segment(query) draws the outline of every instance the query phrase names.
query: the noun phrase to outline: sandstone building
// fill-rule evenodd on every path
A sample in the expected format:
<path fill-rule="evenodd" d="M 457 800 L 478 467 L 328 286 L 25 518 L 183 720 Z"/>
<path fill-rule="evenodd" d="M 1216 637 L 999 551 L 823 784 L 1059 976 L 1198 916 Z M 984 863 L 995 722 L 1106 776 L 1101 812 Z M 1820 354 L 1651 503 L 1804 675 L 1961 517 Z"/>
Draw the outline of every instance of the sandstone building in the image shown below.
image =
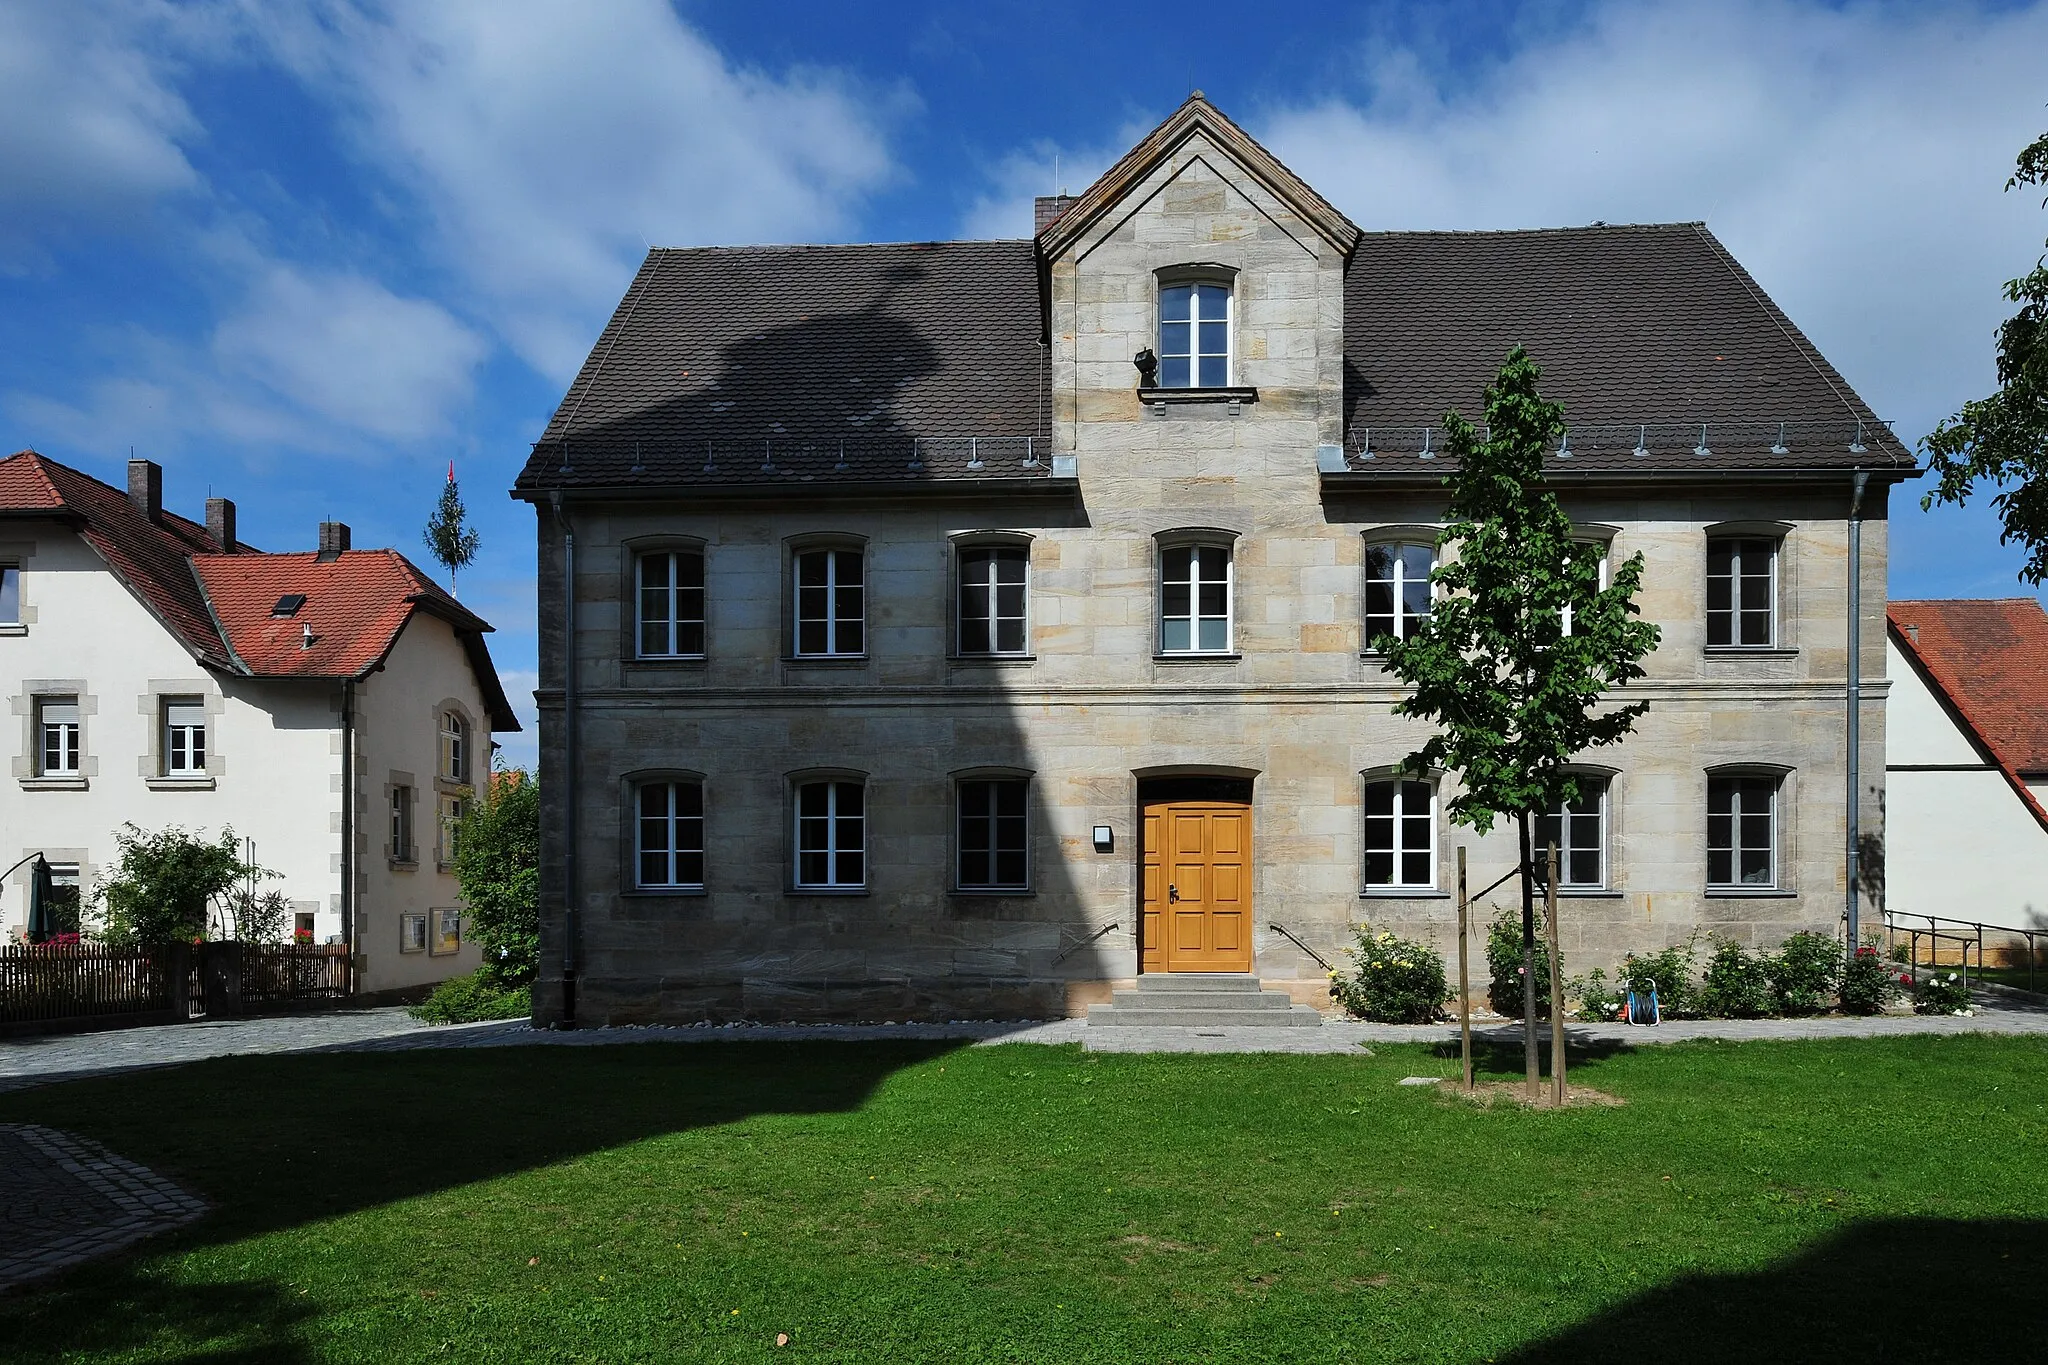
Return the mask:
<path fill-rule="evenodd" d="M 1636 694 L 1653 704 L 1628 743 L 1589 756 L 1590 795 L 1554 823 L 1566 848 L 1565 953 L 1579 967 L 1710 926 L 1751 942 L 1838 924 L 1846 899 L 1848 541 L 1860 470 L 1864 829 L 1876 829 L 1883 776 L 1885 502 L 1912 457 L 1701 224 L 1473 233 L 1363 232 L 1197 94 L 1082 195 L 1042 201 L 1031 241 L 652 250 L 516 484 L 539 518 L 545 831 L 543 1019 L 949 1018 L 1063 1014 L 1146 972 L 1245 973 L 1327 1007 L 1326 972 L 1360 919 L 1449 943 L 1454 848 L 1470 844 L 1476 886 L 1513 865 L 1512 834 L 1477 838 L 1442 821 L 1446 778 L 1399 775 L 1422 731 L 1389 713 L 1400 692 L 1365 643 L 1425 613 L 1445 464 L 1436 450 L 1446 409 L 1478 417 L 1480 392 L 1513 344 L 1529 347 L 1573 425 L 1549 469 L 1585 535 L 1647 560 L 1642 609 L 1664 632 Z"/>

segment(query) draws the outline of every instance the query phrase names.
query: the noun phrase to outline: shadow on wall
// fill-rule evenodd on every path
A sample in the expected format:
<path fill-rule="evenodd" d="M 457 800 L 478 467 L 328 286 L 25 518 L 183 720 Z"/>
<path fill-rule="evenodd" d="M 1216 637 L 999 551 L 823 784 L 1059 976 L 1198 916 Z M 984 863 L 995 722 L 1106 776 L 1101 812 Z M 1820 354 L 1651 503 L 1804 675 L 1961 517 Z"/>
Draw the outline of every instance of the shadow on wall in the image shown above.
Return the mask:
<path fill-rule="evenodd" d="M 1589 1361 L 1655 1360 L 1661 1365 L 1718 1365 L 1742 1361 L 1853 1361 L 1976 1362 L 2039 1359 L 2043 1351 L 2042 1286 L 2048 1273 L 2048 1221 L 1901 1218 L 1857 1222 L 1779 1262 L 1748 1272 L 1691 1275 L 1661 1286 L 1541 1342 L 1497 1357 L 1502 1365 L 1577 1365 Z"/>
<path fill-rule="evenodd" d="M 151 1341 L 164 1359 L 285 1363 L 312 1358 L 294 1339 L 294 1326 L 322 1310 L 253 1267 L 236 1283 L 194 1284 L 160 1273 L 161 1256 L 237 1241 L 556 1163 L 656 1136 L 734 1123 L 757 1115 L 852 1112 L 896 1071 L 941 1057 L 959 1044 L 707 1043 L 606 1048 L 602 1067 L 581 1047 L 555 1047 L 226 1059 L 0 1096 L 0 1120 L 40 1123 L 86 1135 L 207 1197 L 214 1211 L 180 1233 L 146 1243 L 137 1255 L 73 1272 L 45 1289 L 0 1300 L 0 1360 L 21 1362 L 119 1355 Z M 292 1099 L 252 1116 L 251 1096 Z"/>

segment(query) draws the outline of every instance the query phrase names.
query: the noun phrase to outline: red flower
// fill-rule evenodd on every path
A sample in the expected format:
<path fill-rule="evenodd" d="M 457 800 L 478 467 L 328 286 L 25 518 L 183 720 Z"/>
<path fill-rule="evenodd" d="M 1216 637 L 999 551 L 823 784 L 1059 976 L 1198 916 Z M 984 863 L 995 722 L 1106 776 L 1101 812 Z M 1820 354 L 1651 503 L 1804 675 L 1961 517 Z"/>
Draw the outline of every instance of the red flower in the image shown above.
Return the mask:
<path fill-rule="evenodd" d="M 1913 979 L 1911 975 L 1902 973 L 1899 977 L 1900 984 L 1911 986 L 1913 983 Z"/>

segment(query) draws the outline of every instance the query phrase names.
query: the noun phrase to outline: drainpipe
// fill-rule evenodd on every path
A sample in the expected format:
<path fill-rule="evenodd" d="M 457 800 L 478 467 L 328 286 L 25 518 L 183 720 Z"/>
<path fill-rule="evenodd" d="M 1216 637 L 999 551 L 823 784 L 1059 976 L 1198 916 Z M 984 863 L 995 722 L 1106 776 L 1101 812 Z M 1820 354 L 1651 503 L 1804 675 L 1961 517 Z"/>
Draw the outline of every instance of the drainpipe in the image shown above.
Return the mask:
<path fill-rule="evenodd" d="M 1847 752 L 1846 891 L 1846 953 L 1852 958 L 1859 942 L 1860 747 L 1861 678 L 1860 673 L 1861 547 L 1861 506 L 1868 476 L 1867 470 L 1854 470 L 1848 528 L 1847 710 L 1846 723 Z"/>
<path fill-rule="evenodd" d="M 354 721 L 355 679 L 344 680 L 342 727 L 342 767 L 341 869 L 342 877 L 341 904 L 342 939 L 349 957 L 351 990 L 355 986 L 358 974 L 355 969 L 356 940 L 353 847 L 355 822 Z"/>
<path fill-rule="evenodd" d="M 551 493 L 551 505 L 563 537 L 563 613 L 564 769 L 562 777 L 563 883 L 564 908 L 562 962 L 563 984 L 562 1026 L 571 1028 L 575 1026 L 578 934 L 577 877 L 577 817 L 576 778 L 578 757 L 577 678 L 575 635 L 574 529 L 563 510 L 560 489 Z"/>

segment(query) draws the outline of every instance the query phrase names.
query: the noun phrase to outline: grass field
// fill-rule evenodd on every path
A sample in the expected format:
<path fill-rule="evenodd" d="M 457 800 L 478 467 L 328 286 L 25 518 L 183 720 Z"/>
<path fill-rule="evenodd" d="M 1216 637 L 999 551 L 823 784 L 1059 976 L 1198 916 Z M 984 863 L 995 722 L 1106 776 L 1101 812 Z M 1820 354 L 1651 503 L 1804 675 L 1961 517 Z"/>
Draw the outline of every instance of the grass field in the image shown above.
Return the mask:
<path fill-rule="evenodd" d="M 1406 1361 L 2024 1360 L 2037 1357 L 2048 1300 L 2048 1039 L 1919 1037 L 1814 1043 L 1691 1044 L 1585 1058 L 1574 1077 L 1627 1103 L 1552 1113 L 1480 1108 L 1397 1080 L 1456 1068 L 1423 1047 L 1380 1048 L 1377 1056 L 1125 1056 L 1026 1046 L 711 1043 L 234 1059 L 0 1096 L 0 1118 L 77 1130 L 183 1181 L 218 1205 L 207 1219 L 130 1257 L 0 1301 L 0 1360 L 39 1361 Z"/>

